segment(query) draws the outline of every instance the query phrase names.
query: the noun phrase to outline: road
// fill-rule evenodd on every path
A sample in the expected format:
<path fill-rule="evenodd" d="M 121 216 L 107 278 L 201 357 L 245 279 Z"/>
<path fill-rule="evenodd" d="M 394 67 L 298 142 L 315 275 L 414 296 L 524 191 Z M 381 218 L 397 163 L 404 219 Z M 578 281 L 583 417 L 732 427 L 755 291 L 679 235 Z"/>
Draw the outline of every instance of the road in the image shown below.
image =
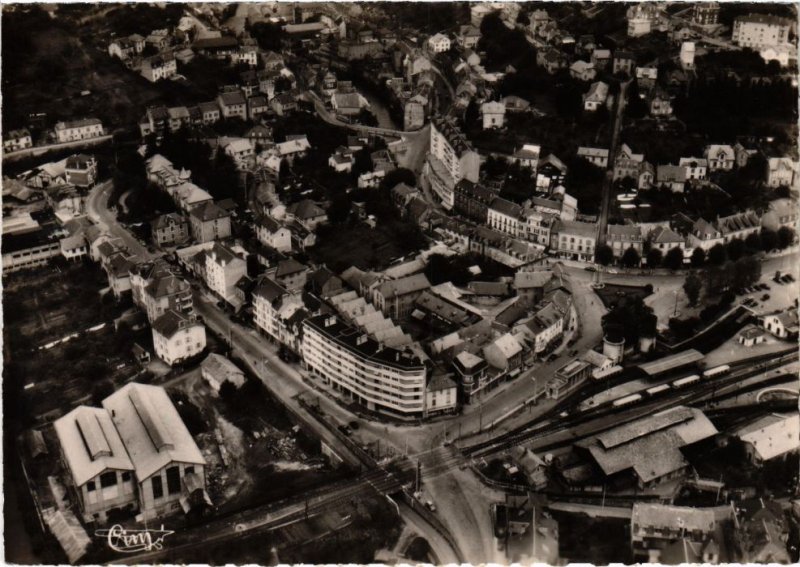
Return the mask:
<path fill-rule="evenodd" d="M 113 236 L 122 240 L 130 253 L 146 261 L 159 257 L 161 253 L 152 253 L 134 236 L 118 222 L 115 213 L 108 208 L 108 200 L 113 187 L 113 182 L 109 180 L 95 186 L 91 191 L 87 200 L 87 211 L 89 218 L 103 230 Z"/>
<path fill-rule="evenodd" d="M 610 208 L 611 194 L 613 179 L 614 164 L 619 144 L 619 136 L 623 120 L 624 110 L 626 103 L 626 91 L 632 79 L 630 79 L 620 84 L 620 91 L 618 95 L 611 142 L 609 149 L 608 166 L 604 183 L 601 204 L 601 210 L 598 225 L 598 242 L 604 241 Z"/>

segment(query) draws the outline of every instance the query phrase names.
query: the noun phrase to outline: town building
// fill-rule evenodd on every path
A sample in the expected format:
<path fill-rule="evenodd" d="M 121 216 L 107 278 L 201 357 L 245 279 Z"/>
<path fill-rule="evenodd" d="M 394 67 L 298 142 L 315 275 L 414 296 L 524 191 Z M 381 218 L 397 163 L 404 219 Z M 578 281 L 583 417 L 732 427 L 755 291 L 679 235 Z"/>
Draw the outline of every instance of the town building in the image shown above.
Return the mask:
<path fill-rule="evenodd" d="M 536 172 L 538 168 L 541 151 L 541 145 L 526 143 L 520 149 L 515 151 L 511 158 L 512 161 L 518 163 L 521 167 L 530 169 L 534 172 Z"/>
<path fill-rule="evenodd" d="M 157 82 L 157 81 L 170 78 L 177 74 L 177 66 L 175 56 L 171 53 L 165 52 L 143 59 L 140 71 L 141 75 L 150 82 Z"/>
<path fill-rule="evenodd" d="M 584 110 L 593 112 L 605 105 L 608 97 L 608 85 L 601 81 L 599 81 L 592 84 L 588 92 L 583 95 L 583 100 Z"/>
<path fill-rule="evenodd" d="M 12 130 L 6 133 L 3 140 L 3 148 L 4 152 L 10 152 L 29 148 L 33 146 L 32 138 L 29 130 L 24 128 L 22 129 Z"/>
<path fill-rule="evenodd" d="M 226 357 L 215 353 L 210 353 L 201 364 L 201 377 L 218 393 L 224 383 L 228 382 L 237 388 L 241 387 L 245 382 L 245 375 L 243 371 Z"/>
<path fill-rule="evenodd" d="M 759 317 L 759 322 L 764 329 L 775 336 L 782 339 L 790 339 L 798 336 L 798 313 L 796 309 L 789 309 L 771 313 L 765 314 Z"/>
<path fill-rule="evenodd" d="M 760 465 L 777 458 L 784 458 L 798 453 L 800 446 L 798 442 L 800 438 L 800 415 L 769 414 L 737 430 L 734 435 L 744 444 L 745 453 L 751 464 Z"/>
<path fill-rule="evenodd" d="M 473 149 L 469 141 L 453 120 L 442 118 L 436 118 L 431 121 L 429 154 L 423 172 L 433 192 L 440 200 L 444 208 L 448 210 L 452 209 L 454 205 L 454 187 L 460 180 L 466 179 L 474 183 L 478 183 L 480 164 L 480 156 Z"/>
<path fill-rule="evenodd" d="M 427 42 L 428 47 L 432 53 L 443 53 L 450 50 L 451 42 L 449 38 L 445 35 L 441 33 L 437 33 L 429 38 Z"/>
<path fill-rule="evenodd" d="M 243 120 L 247 120 L 247 104 L 246 99 L 243 93 L 238 91 L 226 92 L 219 94 L 216 101 L 220 109 L 223 118 L 240 118 Z"/>
<path fill-rule="evenodd" d="M 190 285 L 174 273 L 172 268 L 161 260 L 138 264 L 130 270 L 130 280 L 132 300 L 146 315 L 149 322 L 152 323 L 168 311 L 172 310 L 191 315 L 193 311 L 193 304 L 192 291 Z"/>
<path fill-rule="evenodd" d="M 791 199 L 783 198 L 770 201 L 768 208 L 762 217 L 761 222 L 762 227 L 776 231 L 780 228 L 784 226 L 794 229 L 797 226 L 800 216 L 797 203 Z"/>
<path fill-rule="evenodd" d="M 573 62 L 569 68 L 571 77 L 577 80 L 584 81 L 591 81 L 595 79 L 596 75 L 596 70 L 593 63 L 580 60 Z"/>
<path fill-rule="evenodd" d="M 290 230 L 271 216 L 265 214 L 256 216 L 255 225 L 255 230 L 257 238 L 261 243 L 271 247 L 280 252 L 290 252 L 292 248 L 292 235 Z"/>
<path fill-rule="evenodd" d="M 212 247 L 205 255 L 205 280 L 210 290 L 229 303 L 236 304 L 236 285 L 242 277 L 247 276 L 247 266 L 246 261 L 238 256 L 229 248 L 216 241 Z"/>
<path fill-rule="evenodd" d="M 628 37 L 638 37 L 649 34 L 653 29 L 658 19 L 659 7 L 657 4 L 649 2 L 642 2 L 628 8 L 626 16 L 628 24 L 627 33 Z"/>
<path fill-rule="evenodd" d="M 170 366 L 179 364 L 202 352 L 206 346 L 206 333 L 204 325 L 197 320 L 196 316 L 173 310 L 168 310 L 152 323 L 152 332 L 154 348 L 157 356 Z"/>
<path fill-rule="evenodd" d="M 565 258 L 582 261 L 593 261 L 597 236 L 597 225 L 593 223 L 587 223 L 576 221 L 557 220 L 551 230 L 550 252 L 561 258 Z"/>
<path fill-rule="evenodd" d="M 457 36 L 457 41 L 462 48 L 467 49 L 474 49 L 477 45 L 481 36 L 480 30 L 473 25 L 468 24 L 459 26 L 459 30 Z"/>
<path fill-rule="evenodd" d="M 77 187 L 84 188 L 92 187 L 95 183 L 98 175 L 98 167 L 96 157 L 84 154 L 77 154 L 68 157 L 65 162 L 64 171 L 66 182 Z"/>
<path fill-rule="evenodd" d="M 432 286 L 424 274 L 415 274 L 395 280 L 391 280 L 381 283 L 373 292 L 373 303 L 383 314 L 396 320 L 404 318 L 413 311 L 415 302 L 421 293 Z"/>
<path fill-rule="evenodd" d="M 699 2 L 693 7 L 692 14 L 692 21 L 696 24 L 703 26 L 713 26 L 718 24 L 720 8 L 718 2 Z"/>
<path fill-rule="evenodd" d="M 579 147 L 577 151 L 577 156 L 580 157 L 601 168 L 606 169 L 608 165 L 609 150 L 605 148 Z"/>
<path fill-rule="evenodd" d="M 57 122 L 54 129 L 57 143 L 77 141 L 91 139 L 103 136 L 104 132 L 102 123 L 99 119 L 93 118 L 87 118 L 87 119 Z"/>
<path fill-rule="evenodd" d="M 634 248 L 641 258 L 642 254 L 644 240 L 641 229 L 638 225 L 629 224 L 623 225 L 607 225 L 606 243 L 612 250 L 615 258 L 620 259 L 629 248 Z"/>
<path fill-rule="evenodd" d="M 231 214 L 217 205 L 212 201 L 207 201 L 194 208 L 189 211 L 189 218 L 193 237 L 199 243 L 209 242 L 215 240 L 228 238 L 231 234 Z"/>
<path fill-rule="evenodd" d="M 505 106 L 502 102 L 496 101 L 489 101 L 482 104 L 480 108 L 480 113 L 482 118 L 483 130 L 489 129 L 500 128 L 504 127 L 505 111 Z"/>
<path fill-rule="evenodd" d="M 613 62 L 612 66 L 613 74 L 624 73 L 633 78 L 636 65 L 635 55 L 632 52 L 619 50 L 614 52 L 613 57 Z"/>
<path fill-rule="evenodd" d="M 188 220 L 184 216 L 177 213 L 169 213 L 157 217 L 151 224 L 152 241 L 159 246 L 169 246 L 184 243 L 190 238 L 190 225 Z"/>
<path fill-rule="evenodd" d="M 631 543 L 634 559 L 646 562 L 673 564 L 692 562 L 711 564 L 719 564 L 720 546 L 725 542 L 717 541 L 717 521 L 713 510 L 699 508 L 637 502 L 633 506 L 631 517 Z M 678 563 L 672 563 L 666 559 L 673 556 L 677 550 L 672 548 L 676 543 L 680 546 L 688 548 L 688 559 L 683 561 L 681 555 L 677 555 Z"/>
<path fill-rule="evenodd" d="M 797 177 L 798 163 L 789 157 L 770 157 L 767 161 L 767 166 L 766 185 L 773 188 L 782 186 L 791 187 L 793 186 Z"/>
<path fill-rule="evenodd" d="M 786 18 L 763 14 L 749 14 L 735 19 L 732 30 L 732 42 L 740 46 L 757 49 L 782 44 L 788 42 L 792 21 Z"/>
<path fill-rule="evenodd" d="M 732 146 L 724 144 L 713 144 L 706 147 L 704 154 L 708 164 L 708 172 L 721 171 L 728 171 L 733 169 L 736 164 L 736 159 L 735 152 Z"/>
<path fill-rule="evenodd" d="M 428 373 L 425 365 L 417 356 L 407 351 L 385 346 L 333 315 L 321 315 L 306 319 L 303 323 L 302 357 L 304 365 L 310 372 L 370 411 L 384 413 L 402 418 L 419 418 L 424 416 Z"/>

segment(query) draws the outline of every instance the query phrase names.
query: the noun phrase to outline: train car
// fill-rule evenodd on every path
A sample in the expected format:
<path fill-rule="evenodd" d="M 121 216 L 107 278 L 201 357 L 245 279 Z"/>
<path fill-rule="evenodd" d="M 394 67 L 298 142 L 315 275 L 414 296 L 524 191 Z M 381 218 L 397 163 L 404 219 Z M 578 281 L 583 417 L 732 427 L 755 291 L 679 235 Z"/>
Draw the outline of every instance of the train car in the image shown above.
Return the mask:
<path fill-rule="evenodd" d="M 727 374 L 731 371 L 730 366 L 726 364 L 727 365 L 721 365 L 707 370 L 703 373 L 703 377 L 708 378 L 713 378 Z"/>
<path fill-rule="evenodd" d="M 671 385 L 675 388 L 680 388 L 697 382 L 702 378 L 698 375 L 690 375 L 692 376 L 685 377 L 674 381 Z"/>
<path fill-rule="evenodd" d="M 610 378 L 608 377 L 614 376 L 622 372 L 623 368 L 619 365 L 615 365 L 607 369 L 598 371 L 592 375 L 594 380 L 600 380 Z"/>
<path fill-rule="evenodd" d="M 648 396 L 653 396 L 663 392 L 670 389 L 670 384 L 662 384 L 650 388 L 645 391 Z"/>
<path fill-rule="evenodd" d="M 633 403 L 642 399 L 642 394 L 632 394 L 616 400 L 612 403 L 612 407 L 619 407 Z"/>

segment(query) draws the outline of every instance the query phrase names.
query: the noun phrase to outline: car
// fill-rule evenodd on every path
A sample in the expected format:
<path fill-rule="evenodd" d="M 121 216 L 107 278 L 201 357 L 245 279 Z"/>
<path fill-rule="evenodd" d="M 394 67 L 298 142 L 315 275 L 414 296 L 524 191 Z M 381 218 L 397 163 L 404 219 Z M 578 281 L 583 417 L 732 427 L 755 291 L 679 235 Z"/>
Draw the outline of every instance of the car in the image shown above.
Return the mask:
<path fill-rule="evenodd" d="M 795 279 L 791 274 L 787 274 L 786 277 L 790 282 L 794 282 L 795 280 Z"/>
<path fill-rule="evenodd" d="M 593 266 L 586 266 L 584 269 L 587 271 L 591 272 L 595 272 L 598 270 Z"/>
<path fill-rule="evenodd" d="M 348 423 L 348 427 L 353 430 L 358 430 L 360 426 L 359 422 L 354 420 Z"/>
<path fill-rule="evenodd" d="M 761 301 L 766 301 L 770 299 L 770 295 L 769 294 L 765 294 L 761 297 Z"/>
<path fill-rule="evenodd" d="M 786 274 L 787 275 L 784 275 L 780 278 L 783 283 L 790 283 L 793 279 L 790 275 Z"/>
<path fill-rule="evenodd" d="M 436 506 L 430 500 L 426 500 L 428 501 L 425 501 L 425 505 L 431 512 L 435 512 L 436 510 Z"/>

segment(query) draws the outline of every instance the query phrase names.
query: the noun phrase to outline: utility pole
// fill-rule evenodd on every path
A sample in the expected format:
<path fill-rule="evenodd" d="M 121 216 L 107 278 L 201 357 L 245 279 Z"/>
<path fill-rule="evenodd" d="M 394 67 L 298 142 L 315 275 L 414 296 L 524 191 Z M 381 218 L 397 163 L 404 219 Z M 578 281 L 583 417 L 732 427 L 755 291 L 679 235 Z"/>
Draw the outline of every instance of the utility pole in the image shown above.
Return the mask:
<path fill-rule="evenodd" d="M 415 493 L 418 493 L 420 491 L 421 481 L 421 461 L 418 460 L 417 463 L 416 475 L 415 480 Z"/>

